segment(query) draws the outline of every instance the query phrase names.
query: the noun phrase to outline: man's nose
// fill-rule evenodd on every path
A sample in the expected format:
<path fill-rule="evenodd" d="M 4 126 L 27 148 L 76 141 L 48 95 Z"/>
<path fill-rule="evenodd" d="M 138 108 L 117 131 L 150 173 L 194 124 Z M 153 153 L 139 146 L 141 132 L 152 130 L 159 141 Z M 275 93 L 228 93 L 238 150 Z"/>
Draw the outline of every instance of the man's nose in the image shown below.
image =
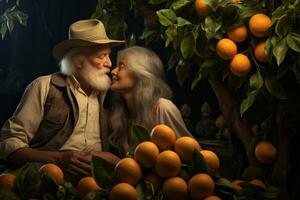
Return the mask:
<path fill-rule="evenodd" d="M 105 67 L 110 68 L 112 67 L 112 63 L 109 57 L 107 57 L 105 62 L 104 65 Z"/>

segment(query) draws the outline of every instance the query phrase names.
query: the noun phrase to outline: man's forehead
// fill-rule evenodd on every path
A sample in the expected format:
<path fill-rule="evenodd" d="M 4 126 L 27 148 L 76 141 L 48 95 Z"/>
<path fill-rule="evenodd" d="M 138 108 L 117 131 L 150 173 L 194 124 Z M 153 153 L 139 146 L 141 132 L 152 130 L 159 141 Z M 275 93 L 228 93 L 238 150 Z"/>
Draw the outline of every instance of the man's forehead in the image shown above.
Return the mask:
<path fill-rule="evenodd" d="M 101 52 L 105 53 L 109 53 L 111 52 L 111 48 L 110 45 L 98 45 L 96 46 L 91 46 L 90 51 L 92 53 L 103 53 Z"/>

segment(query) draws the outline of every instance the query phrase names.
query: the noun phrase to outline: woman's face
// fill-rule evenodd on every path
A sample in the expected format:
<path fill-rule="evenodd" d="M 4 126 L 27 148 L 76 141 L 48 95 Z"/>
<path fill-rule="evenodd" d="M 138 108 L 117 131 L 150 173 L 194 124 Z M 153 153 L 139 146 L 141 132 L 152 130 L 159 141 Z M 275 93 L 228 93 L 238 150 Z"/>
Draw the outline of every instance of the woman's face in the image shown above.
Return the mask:
<path fill-rule="evenodd" d="M 117 66 L 117 67 L 112 70 L 112 81 L 111 90 L 123 93 L 126 92 L 130 92 L 134 87 L 136 83 L 136 79 L 137 79 L 133 72 L 129 70 L 126 64 L 126 57 L 122 57 L 124 58 L 121 58 Z"/>

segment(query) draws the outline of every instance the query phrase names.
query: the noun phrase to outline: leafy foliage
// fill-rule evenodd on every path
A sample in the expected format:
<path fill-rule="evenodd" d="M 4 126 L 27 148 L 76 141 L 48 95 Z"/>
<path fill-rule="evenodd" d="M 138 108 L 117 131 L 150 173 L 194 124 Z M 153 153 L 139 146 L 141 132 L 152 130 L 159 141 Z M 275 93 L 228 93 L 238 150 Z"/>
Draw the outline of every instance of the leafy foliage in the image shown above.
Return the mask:
<path fill-rule="evenodd" d="M 165 46 L 175 53 L 179 58 L 175 65 L 179 83 L 182 85 L 185 80 L 190 77 L 194 78 L 191 88 L 195 88 L 197 84 L 202 78 L 206 78 L 211 73 L 222 73 L 224 82 L 228 84 L 240 103 L 240 112 L 242 117 L 255 103 L 257 98 L 261 98 L 261 94 L 267 92 L 272 96 L 278 99 L 287 99 L 285 89 L 281 84 L 280 79 L 288 72 L 293 73 L 299 82 L 299 64 L 293 64 L 293 66 L 285 67 L 292 57 L 299 56 L 300 46 L 298 22 L 300 0 L 293 1 L 289 0 L 280 3 L 274 0 L 268 1 L 263 1 L 247 0 L 236 3 L 230 0 L 221 0 L 223 1 L 210 0 L 204 1 L 214 10 L 211 14 L 203 18 L 198 17 L 195 10 L 194 1 L 190 0 L 174 0 L 170 1 L 160 0 L 150 0 L 147 5 L 150 5 L 149 10 L 156 13 L 160 26 L 150 29 L 146 25 L 143 33 L 139 38 L 145 41 L 146 45 L 158 40 L 159 36 L 165 42 Z M 233 78 L 230 71 L 227 67 L 229 62 L 220 59 L 215 53 L 215 45 L 218 40 L 225 37 L 228 30 L 243 24 L 247 25 L 250 17 L 257 13 L 266 13 L 272 20 L 272 26 L 269 28 L 268 37 L 264 39 L 266 42 L 265 52 L 268 58 L 269 62 L 265 64 L 258 62 L 253 54 L 254 48 L 261 39 L 251 35 L 248 29 L 248 39 L 241 44 L 238 44 L 239 51 L 249 56 L 253 67 L 255 66 L 247 77 L 237 82 L 237 78 Z M 128 1 L 129 9 L 123 15 L 123 19 L 117 23 L 126 23 L 126 14 L 131 11 L 135 11 L 139 9 L 139 1 Z M 99 3 L 98 7 L 104 8 L 118 4 L 110 0 Z M 199 69 L 198 73 L 194 75 L 189 73 L 189 65 L 196 65 Z M 122 14 L 110 7 L 109 13 Z M 105 21 L 111 19 L 102 14 L 100 18 Z M 125 31 L 123 37 L 126 39 L 126 29 L 121 29 Z M 121 26 L 117 25 L 113 29 L 120 29 Z M 93 14 L 100 13 L 99 8 Z M 142 15 L 145 21 L 148 16 Z M 187 67 L 183 67 L 182 63 L 185 63 Z M 118 31 L 111 31 L 112 34 Z M 108 24 L 108 28 L 113 27 Z"/>
<path fill-rule="evenodd" d="M 27 14 L 26 14 L 20 10 L 18 10 L 19 2 L 19 0 L 15 0 L 14 2 L 7 0 L 5 1 L 0 1 L 0 8 L 1 6 L 0 13 L 0 28 L 1 38 L 4 39 L 5 35 L 12 32 L 15 26 L 15 24 L 19 24 L 26 27 L 28 18 Z M 3 9 L 6 8 L 5 10 Z"/>

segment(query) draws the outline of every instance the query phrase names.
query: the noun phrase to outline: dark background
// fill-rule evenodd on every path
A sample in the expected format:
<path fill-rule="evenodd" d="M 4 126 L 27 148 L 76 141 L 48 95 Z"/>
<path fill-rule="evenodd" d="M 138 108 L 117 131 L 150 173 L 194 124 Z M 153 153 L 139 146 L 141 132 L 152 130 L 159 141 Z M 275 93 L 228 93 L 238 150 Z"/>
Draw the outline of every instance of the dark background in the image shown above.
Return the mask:
<path fill-rule="evenodd" d="M 97 0 L 45 0 L 41 1 L 35 0 L 28 0 L 24 1 L 20 1 L 20 5 L 19 9 L 28 14 L 28 21 L 27 26 L 16 25 L 12 33 L 7 35 L 4 40 L 0 40 L 0 97 L 1 101 L 0 114 L 0 124 L 1 128 L 7 118 L 11 116 L 19 101 L 26 86 L 33 80 L 39 76 L 52 73 L 59 70 L 55 61 L 52 56 L 52 50 L 54 45 L 67 38 L 69 25 L 77 20 L 90 18 L 96 6 Z M 218 107 L 215 97 L 206 81 L 201 81 L 193 91 L 190 88 L 192 80 L 187 80 L 182 88 L 178 83 L 174 69 L 167 73 L 167 81 L 171 87 L 174 93 L 174 101 L 178 107 L 186 103 L 190 105 L 193 111 L 191 118 L 195 122 L 201 118 L 200 110 L 204 100 L 211 104 L 214 118 L 219 114 Z M 134 18 L 133 15 L 128 17 L 128 21 L 129 31 L 139 35 L 143 29 L 143 18 Z M 169 56 L 169 50 L 165 49 L 162 41 L 150 46 L 162 59 L 166 67 Z M 111 59 L 114 65 L 117 49 L 113 49 Z M 143 41 L 138 41 L 138 45 L 143 45 Z M 2 2 L 0 6 L 7 5 Z"/>

